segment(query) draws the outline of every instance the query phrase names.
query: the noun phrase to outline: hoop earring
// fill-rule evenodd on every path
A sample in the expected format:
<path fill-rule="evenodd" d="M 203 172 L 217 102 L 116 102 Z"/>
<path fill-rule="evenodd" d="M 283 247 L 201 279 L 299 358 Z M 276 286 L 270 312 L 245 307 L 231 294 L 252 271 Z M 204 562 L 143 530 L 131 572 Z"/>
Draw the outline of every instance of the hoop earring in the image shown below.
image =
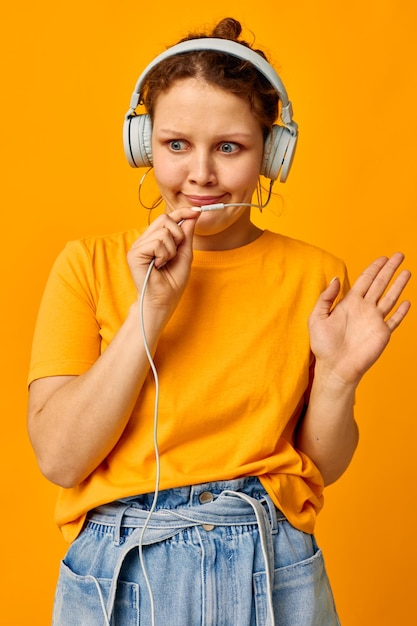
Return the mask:
<path fill-rule="evenodd" d="M 156 208 L 161 204 L 163 199 L 161 195 L 157 200 L 153 202 L 151 206 L 146 205 L 142 200 L 141 194 L 142 192 L 142 186 L 144 183 L 146 178 L 149 173 L 153 168 L 154 167 L 150 167 L 145 173 L 142 177 L 139 184 L 138 193 L 138 198 L 140 203 L 143 207 L 144 208 L 150 211 L 151 211 Z"/>
<path fill-rule="evenodd" d="M 257 203 L 259 208 L 260 213 L 262 213 L 263 207 L 262 190 L 262 186 L 260 177 L 258 177 L 258 180 L 256 188 Z"/>
<path fill-rule="evenodd" d="M 272 189 L 274 182 L 272 179 L 270 182 L 269 189 L 266 189 L 262 183 L 261 177 L 258 177 L 258 182 L 256 188 L 257 203 L 260 213 L 262 213 L 264 208 L 267 206 L 271 198 L 272 193 Z M 264 191 L 268 194 L 265 203 L 263 197 Z"/>

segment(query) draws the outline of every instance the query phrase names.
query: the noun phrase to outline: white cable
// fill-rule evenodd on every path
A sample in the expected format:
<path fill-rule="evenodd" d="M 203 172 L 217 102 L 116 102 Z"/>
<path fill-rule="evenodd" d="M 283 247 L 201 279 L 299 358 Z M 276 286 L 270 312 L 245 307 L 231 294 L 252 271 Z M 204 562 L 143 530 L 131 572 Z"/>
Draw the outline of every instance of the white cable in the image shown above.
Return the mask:
<path fill-rule="evenodd" d="M 101 608 L 104 616 L 105 622 L 105 626 L 110 626 L 110 622 L 107 613 L 106 609 L 102 592 L 98 581 L 95 577 L 91 575 L 87 575 L 86 578 L 92 580 L 94 583 L 96 587 L 99 596 Z"/>
<path fill-rule="evenodd" d="M 154 420 L 153 440 L 156 466 L 155 488 L 153 501 L 150 510 L 142 528 L 138 546 L 140 562 L 148 591 L 150 600 L 151 612 L 151 625 L 155 626 L 155 611 L 153 594 L 147 573 L 143 555 L 143 541 L 144 535 L 156 506 L 159 492 L 160 474 L 160 458 L 157 435 L 158 423 L 159 391 L 159 379 L 156 367 L 154 362 L 147 342 L 143 311 L 145 293 L 155 262 L 154 258 L 149 265 L 144 281 L 140 297 L 140 323 L 144 348 L 154 377 L 155 385 Z M 220 210 L 230 206 L 252 206 L 261 209 L 265 207 L 269 203 L 272 191 L 273 181 L 271 180 L 267 199 L 265 204 L 237 203 L 224 204 L 220 203 L 199 207 L 201 211 Z M 185 221 L 181 220 L 179 226 Z M 269 578 L 267 574 L 267 580 L 270 584 Z"/>
<path fill-rule="evenodd" d="M 145 566 L 143 555 L 143 542 L 144 534 L 149 523 L 152 515 L 155 510 L 159 493 L 160 471 L 160 459 L 157 435 L 158 419 L 159 393 L 159 380 L 157 370 L 148 346 L 146 335 L 143 312 L 143 308 L 144 298 L 150 275 L 154 266 L 155 260 L 153 259 L 150 264 L 143 284 L 140 299 L 140 323 L 145 351 L 153 373 L 155 384 L 154 421 L 153 437 L 156 466 L 156 471 L 154 497 L 150 510 L 142 528 L 138 546 L 140 562 L 148 591 L 150 600 L 151 612 L 151 625 L 155 626 L 155 619 L 154 600 L 150 583 Z"/>
<path fill-rule="evenodd" d="M 152 260 L 147 271 L 142 288 L 140 299 L 140 322 L 144 348 L 152 370 L 155 382 L 154 422 L 154 429 L 153 434 L 156 463 L 156 472 L 154 498 L 149 512 L 141 531 L 138 547 L 140 562 L 148 591 L 150 600 L 151 612 L 151 625 L 155 626 L 154 598 L 144 562 L 143 553 L 143 542 L 144 534 L 156 506 L 159 491 L 160 471 L 160 458 L 157 437 L 158 414 L 159 396 L 159 380 L 156 368 L 150 352 L 146 337 L 143 312 L 143 307 L 144 297 L 149 278 L 154 265 L 154 260 Z M 96 578 L 89 574 L 86 578 L 91 579 L 95 585 L 98 593 L 105 622 L 105 626 L 110 626 L 109 616 L 107 614 L 102 592 L 99 584 Z"/>
<path fill-rule="evenodd" d="M 221 210 L 227 207 L 234 206 L 242 206 L 253 207 L 257 208 L 261 210 L 267 206 L 271 198 L 272 193 L 272 189 L 274 181 L 271 180 L 268 192 L 268 196 L 266 201 L 263 205 L 261 200 L 259 204 L 253 203 L 216 203 L 205 205 L 198 207 L 193 207 L 192 210 L 203 212 L 211 211 L 216 210 Z"/>

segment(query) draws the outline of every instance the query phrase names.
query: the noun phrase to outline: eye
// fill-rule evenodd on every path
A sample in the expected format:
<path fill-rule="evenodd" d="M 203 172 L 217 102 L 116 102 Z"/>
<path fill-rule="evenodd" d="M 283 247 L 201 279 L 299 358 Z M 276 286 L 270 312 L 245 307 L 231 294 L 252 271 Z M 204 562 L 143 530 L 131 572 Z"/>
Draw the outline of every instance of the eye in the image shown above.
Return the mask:
<path fill-rule="evenodd" d="M 227 154 L 230 154 L 235 152 L 239 150 L 239 146 L 237 143 L 231 142 L 224 142 L 220 144 L 219 148 L 220 152 Z"/>
<path fill-rule="evenodd" d="M 176 152 L 181 151 L 186 149 L 186 142 L 181 140 L 170 140 L 168 144 L 171 150 Z"/>

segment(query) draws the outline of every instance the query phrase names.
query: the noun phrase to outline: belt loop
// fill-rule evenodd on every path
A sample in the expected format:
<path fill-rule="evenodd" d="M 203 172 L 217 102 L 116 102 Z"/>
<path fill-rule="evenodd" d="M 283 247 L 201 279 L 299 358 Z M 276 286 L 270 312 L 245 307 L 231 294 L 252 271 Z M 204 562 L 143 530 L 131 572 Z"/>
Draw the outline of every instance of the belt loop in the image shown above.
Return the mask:
<path fill-rule="evenodd" d="M 198 498 L 199 495 L 201 491 L 201 486 L 197 484 L 198 485 L 192 485 L 189 487 L 188 502 L 188 506 L 194 506 L 200 504 Z"/>
<path fill-rule="evenodd" d="M 277 510 L 272 500 L 269 495 L 264 495 L 264 499 L 268 507 L 269 515 L 271 526 L 271 534 L 275 535 L 279 532 L 278 531 Z"/>
<path fill-rule="evenodd" d="M 123 517 L 128 509 L 130 508 L 131 504 L 125 504 L 120 507 L 116 514 L 115 518 L 115 522 L 113 542 L 115 546 L 120 546 L 121 542 L 121 529 L 122 521 Z"/>

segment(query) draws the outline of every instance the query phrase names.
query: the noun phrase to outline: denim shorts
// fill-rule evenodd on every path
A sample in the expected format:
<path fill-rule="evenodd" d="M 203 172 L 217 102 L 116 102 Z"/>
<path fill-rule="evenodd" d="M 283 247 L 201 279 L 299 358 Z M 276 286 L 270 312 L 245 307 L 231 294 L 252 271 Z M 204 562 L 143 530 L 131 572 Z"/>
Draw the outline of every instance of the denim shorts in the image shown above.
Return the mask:
<path fill-rule="evenodd" d="M 159 493 L 155 507 L 153 493 L 124 499 L 97 508 L 89 513 L 82 532 L 70 547 L 61 565 L 54 606 L 53 626 L 340 626 L 322 556 L 313 536 L 295 529 L 275 507 L 258 479 L 253 477 L 164 490 Z"/>

